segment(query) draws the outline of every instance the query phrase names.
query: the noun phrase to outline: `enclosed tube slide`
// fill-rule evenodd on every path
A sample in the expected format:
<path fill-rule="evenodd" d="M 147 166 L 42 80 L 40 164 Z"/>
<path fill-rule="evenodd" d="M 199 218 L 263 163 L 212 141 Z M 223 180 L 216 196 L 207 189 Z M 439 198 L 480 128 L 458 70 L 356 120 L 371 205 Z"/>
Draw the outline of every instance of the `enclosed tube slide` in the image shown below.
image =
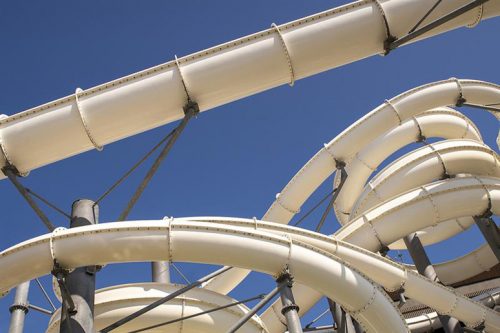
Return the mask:
<path fill-rule="evenodd" d="M 158 283 L 135 283 L 133 284 L 120 285 L 98 290 L 95 295 L 94 326 L 97 331 L 173 292 L 178 290 L 183 285 L 177 285 Z M 140 320 L 134 320 L 112 331 L 119 333 L 128 332 L 209 310 L 235 302 L 232 298 L 200 288 L 195 288 L 141 316 Z M 230 329 L 231 325 L 245 315 L 250 310 L 244 305 L 240 304 L 232 307 L 223 309 L 147 331 L 151 333 L 170 332 L 184 333 L 191 332 L 218 333 L 225 332 Z M 238 332 L 247 333 L 265 333 L 269 332 L 257 316 L 253 316 Z M 46 333 L 59 333 L 60 321 L 60 308 L 51 318 Z"/>
<path fill-rule="evenodd" d="M 331 298 L 353 313 L 367 332 L 409 332 L 405 322 L 384 291 L 366 277 L 337 257 L 307 244 L 294 241 L 287 235 L 277 235 L 258 230 L 242 230 L 236 227 L 216 225 L 175 220 L 158 221 L 116 222 L 82 227 L 65 230 L 57 229 L 51 234 L 43 235 L 19 244 L 0 253 L 0 291 L 5 291 L 24 281 L 49 273 L 55 260 L 66 268 L 121 262 L 168 260 L 228 265 L 250 269 L 277 276 L 288 266 L 296 281 L 311 286 L 318 292 Z M 81 246 L 87 246 L 87 251 L 81 251 Z M 89 248 L 87 242 L 92 242 L 93 246 Z"/>
<path fill-rule="evenodd" d="M 384 17 L 386 18 L 392 35 L 398 37 L 405 35 L 415 23 L 415 18 L 423 16 L 434 4 L 436 0 L 362 0 L 285 24 L 208 49 L 86 90 L 77 89 L 74 94 L 0 120 L 0 167 L 11 163 L 23 174 L 42 166 L 94 148 L 101 149 L 104 145 L 141 132 L 175 121 L 183 116 L 183 108 L 189 98 L 197 102 L 202 111 L 287 83 L 292 84 L 296 80 L 383 52 L 383 45 L 388 35 Z M 466 25 L 473 26 L 480 21 L 500 14 L 500 1 L 490 1 L 422 35 L 419 39 L 425 38 Z M 428 23 L 466 4 L 469 0 L 443 0 L 422 24 Z"/>
<path fill-rule="evenodd" d="M 304 165 L 277 196 L 275 200 L 264 215 L 263 220 L 287 224 L 299 212 L 302 205 L 310 196 L 336 169 L 337 161 L 347 162 L 347 168 L 357 154 L 373 142 L 382 157 L 387 156 L 403 144 L 417 140 L 420 133 L 419 128 L 429 137 L 437 136 L 449 139 L 466 137 L 480 141 L 480 134 L 472 122 L 457 112 L 441 108 L 450 105 L 455 105 L 459 97 L 465 98 L 468 102 L 480 105 L 494 103 L 500 99 L 500 86 L 482 81 L 452 79 L 434 82 L 407 91 L 383 103 L 349 127 L 327 144 Z M 207 283 L 207 289 L 227 293 L 240 283 L 248 273 L 242 270 L 234 269 L 215 278 Z M 407 234 L 400 234 L 398 240 Z M 363 182 L 358 191 L 362 191 Z M 467 271 L 459 270 L 464 275 Z M 387 137 L 392 140 L 383 140 Z M 434 111 L 426 111 L 438 108 Z"/>

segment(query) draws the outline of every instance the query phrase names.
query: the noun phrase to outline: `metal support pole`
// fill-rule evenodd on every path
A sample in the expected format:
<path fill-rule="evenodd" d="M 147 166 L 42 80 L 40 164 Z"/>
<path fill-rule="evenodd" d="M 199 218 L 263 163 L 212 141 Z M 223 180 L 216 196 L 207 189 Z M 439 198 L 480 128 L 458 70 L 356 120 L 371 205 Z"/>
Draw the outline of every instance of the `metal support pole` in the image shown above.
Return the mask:
<path fill-rule="evenodd" d="M 170 282 L 170 271 L 169 262 L 167 261 L 162 261 L 160 262 L 151 262 L 152 276 L 152 281 L 155 282 L 167 284 L 171 283 Z"/>
<path fill-rule="evenodd" d="M 436 282 L 440 283 L 439 279 L 429 259 L 421 242 L 416 233 L 405 236 L 404 241 L 409 252 L 419 273 Z M 443 328 L 446 333 L 462 333 L 463 330 L 458 320 L 449 316 L 443 315 L 438 315 L 439 320 L 442 324 Z"/>
<path fill-rule="evenodd" d="M 268 294 L 256 305 L 248 312 L 236 323 L 226 332 L 228 333 L 234 333 L 240 328 L 253 316 L 268 303 L 277 295 L 284 286 L 284 285 L 280 286 L 279 286 L 273 290 Z"/>
<path fill-rule="evenodd" d="M 94 307 L 95 283 L 96 265 L 77 268 L 66 276 L 65 281 L 69 294 L 75 305 L 76 312 L 70 313 L 65 310 L 60 323 L 60 333 L 94 333 L 94 327 L 93 319 Z M 70 227 L 71 228 L 94 224 L 98 223 L 98 207 L 93 201 L 85 199 L 81 199 L 73 202 L 72 209 Z"/>
<path fill-rule="evenodd" d="M 28 296 L 30 281 L 26 281 L 17 286 L 13 305 L 8 309 L 11 313 L 11 318 L 9 328 L 9 333 L 23 333 L 25 318 L 25 316 L 28 312 L 28 307 L 29 305 L 28 300 Z"/>
<path fill-rule="evenodd" d="M 327 299 L 330 309 L 333 318 L 337 326 L 337 333 L 361 333 L 363 332 L 359 325 L 360 324 L 355 325 L 355 321 L 352 320 L 351 316 L 342 309 L 340 305 L 330 299 Z"/>
<path fill-rule="evenodd" d="M 480 230 L 492 251 L 495 255 L 498 261 L 500 262 L 500 232 L 498 227 L 494 221 L 489 217 L 474 217 L 475 222 Z"/>
<path fill-rule="evenodd" d="M 285 318 L 287 323 L 288 333 L 303 333 L 302 327 L 298 313 L 299 307 L 295 303 L 292 291 L 293 279 L 289 272 L 285 272 L 277 278 L 276 282 L 280 291 L 280 296 L 283 307 L 281 311 Z"/>

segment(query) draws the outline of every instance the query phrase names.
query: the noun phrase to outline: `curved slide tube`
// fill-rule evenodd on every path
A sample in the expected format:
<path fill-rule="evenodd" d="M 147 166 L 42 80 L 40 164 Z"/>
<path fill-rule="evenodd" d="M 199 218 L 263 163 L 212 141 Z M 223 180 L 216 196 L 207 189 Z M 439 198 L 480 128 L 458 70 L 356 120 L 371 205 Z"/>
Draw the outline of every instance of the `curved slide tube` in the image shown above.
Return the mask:
<path fill-rule="evenodd" d="M 287 224 L 300 209 L 302 205 L 310 196 L 336 169 L 336 160 L 349 162 L 356 153 L 385 133 L 392 133 L 392 129 L 396 128 L 400 125 L 410 126 L 415 125 L 415 121 L 405 122 L 416 116 L 431 109 L 455 104 L 460 95 L 465 98 L 471 103 L 480 104 L 489 104 L 500 99 L 500 86 L 490 83 L 479 81 L 450 79 L 427 84 L 407 91 L 387 101 L 360 119 L 327 144 L 304 165 L 277 196 L 275 200 L 264 215 L 262 220 L 270 221 Z M 219 276 L 208 282 L 206 287 L 211 290 L 226 293 L 233 289 L 248 275 L 248 271 L 234 269 Z M 472 138 L 480 139 L 480 134 L 467 118 L 460 115 L 463 119 L 445 117 L 443 128 L 462 128 L 457 135 L 464 135 L 466 130 L 471 133 Z M 409 135 L 409 140 L 414 140 L 420 132 L 409 126 L 409 132 L 403 131 L 404 135 Z M 458 116 L 459 114 L 448 109 L 440 110 L 434 112 L 442 113 L 447 111 Z M 421 123 L 427 129 L 428 121 Z M 457 124 L 457 127 L 449 124 Z"/>
<path fill-rule="evenodd" d="M 254 270 L 277 276 L 288 266 L 296 281 L 311 286 L 321 294 L 325 294 L 351 312 L 367 332 L 409 332 L 405 322 L 384 291 L 359 272 L 337 257 L 307 244 L 292 241 L 287 235 L 277 235 L 257 230 L 243 230 L 233 227 L 173 220 L 158 221 L 116 222 L 57 231 L 23 242 L 0 253 L 0 291 L 5 291 L 24 281 L 49 273 L 55 260 L 64 267 L 69 268 L 91 265 L 120 262 L 169 260 L 227 265 Z M 89 248 L 87 242 L 92 242 L 93 246 Z M 87 250 L 82 252 L 82 246 L 86 246 Z"/>
<path fill-rule="evenodd" d="M 352 159 L 347 163 L 346 170 L 349 175 L 354 175 L 354 177 L 348 177 L 334 204 L 335 212 L 338 220 L 342 225 L 348 222 L 351 209 L 362 191 L 368 178 L 379 166 L 384 161 L 392 154 L 407 145 L 419 141 L 421 137 L 430 138 L 457 139 L 461 138 L 482 141 L 479 131 L 472 122 L 461 114 L 449 108 L 440 108 L 425 112 L 405 121 L 400 125 L 384 133 L 377 138 L 362 149 L 354 154 Z M 336 177 L 335 184 L 339 182 L 338 172 Z M 449 113 L 454 114 L 454 117 L 444 115 Z"/>
<path fill-rule="evenodd" d="M 443 313 L 449 313 L 463 321 L 470 327 L 476 327 L 480 325 L 485 317 L 492 321 L 488 327 L 493 331 L 499 329 L 500 319 L 496 313 L 473 301 L 449 288 L 430 280 L 415 272 L 412 268 L 397 263 L 364 249 L 338 239 L 303 229 L 274 223 L 253 220 L 218 217 L 191 217 L 184 220 L 189 221 L 209 222 L 215 224 L 229 225 L 237 227 L 264 231 L 280 235 L 287 234 L 295 241 L 308 244 L 337 256 L 359 270 L 389 291 L 396 291 L 404 288 L 407 296 L 421 303 L 438 310 Z M 275 313 L 280 313 L 280 305 L 275 303 L 275 308 L 266 310 L 262 317 L 270 332 L 280 332 L 284 328 L 280 321 L 275 321 Z M 297 286 L 293 286 L 296 300 L 303 299 L 297 293 Z M 302 295 L 302 289 L 298 292 Z M 312 294 L 318 294 L 312 290 Z"/>
<path fill-rule="evenodd" d="M 500 212 L 500 179 L 483 177 L 464 177 L 439 181 L 408 192 L 398 197 L 392 199 L 372 209 L 343 227 L 333 235 L 338 239 L 356 245 L 371 252 L 377 252 L 383 247 L 394 242 L 404 236 L 422 229 L 457 217 L 481 215 L 491 207 L 491 212 L 497 216 Z M 460 281 L 473 276 L 498 263 L 490 248 L 486 247 L 484 251 L 489 251 L 489 262 L 483 263 L 484 267 L 478 272 L 476 260 L 466 261 L 460 260 L 460 267 L 445 266 L 443 267 L 455 269 L 452 274 L 460 275 Z M 294 288 L 295 300 L 304 312 L 310 308 L 321 298 L 320 294 L 314 292 L 308 287 L 297 284 Z M 262 317 L 269 329 L 280 325 L 280 319 L 273 310 L 268 310 Z M 443 304 L 454 304 L 449 299 Z M 496 328 L 491 332 L 495 332 L 500 328 Z M 441 280 L 444 284 L 449 282 Z M 471 255 L 466 257 L 471 259 Z"/>
<path fill-rule="evenodd" d="M 213 262 L 210 258 L 230 249 L 233 255 L 227 260 L 244 261 L 247 267 L 253 266 L 254 259 L 258 267 L 267 267 L 268 273 L 276 274 L 287 264 L 297 280 L 314 282 L 315 290 L 324 285 L 320 281 L 326 281 L 329 296 L 336 300 L 351 295 L 348 309 L 352 310 L 353 303 L 363 293 L 363 303 L 356 303 L 357 309 L 364 309 L 361 313 L 354 311 L 354 317 L 360 321 L 368 313 L 397 322 L 392 304 L 363 274 L 369 274 L 378 283 L 390 290 L 397 290 L 403 286 L 409 296 L 443 312 L 450 312 L 471 327 L 476 327 L 485 319 L 485 326 L 492 332 L 500 329 L 500 319 L 497 314 L 481 305 L 457 294 L 453 290 L 435 283 L 405 267 L 363 249 L 330 237 L 301 229 L 273 223 L 251 220 L 224 218 L 188 218 L 165 221 L 148 221 L 113 223 L 70 229 L 39 237 L 8 249 L 0 254 L 0 289 L 5 290 L 22 280 L 45 274 L 51 267 L 50 245 L 59 262 L 68 267 L 98 263 L 148 260 L 151 256 L 191 261 Z M 346 261 L 340 269 L 327 262 L 315 260 L 319 253 L 330 258 L 335 258 L 335 266 Z M 96 241 L 96 247 L 86 254 L 78 250 L 90 239 Z M 319 272 L 303 266 L 321 263 L 327 272 Z M 270 332 L 277 332 L 272 328 L 281 322 L 268 322 L 266 314 L 262 317 Z M 248 248 L 245 243 L 254 243 L 257 238 L 255 248 Z M 380 306 L 379 311 L 390 313 L 370 313 Z M 322 275 L 334 269 L 335 275 Z M 365 327 L 369 331 L 378 331 L 373 327 Z M 262 259 L 268 251 L 270 259 Z M 144 298 L 140 289 L 136 294 Z M 109 308 L 107 315 L 115 315 Z M 107 249 L 105 256 L 98 254 Z M 123 287 L 111 287 L 112 291 Z M 123 307 L 118 304 L 111 309 Z M 338 289 L 343 287 L 357 290 Z M 79 253 L 75 257 L 69 253 Z M 301 258 L 303 249 L 307 250 Z M 226 264 L 218 259 L 217 263 Z M 27 270 L 28 264 L 33 269 Z M 362 272 L 357 273 L 356 267 Z M 146 316 L 148 321 L 153 319 Z"/>
<path fill-rule="evenodd" d="M 292 84 L 296 80 L 383 52 L 383 45 L 388 35 L 382 13 L 387 18 L 391 34 L 398 37 L 406 34 L 413 25 L 416 17 L 422 17 L 434 4 L 436 0 L 388 0 L 384 1 L 362 0 L 304 18 L 195 53 L 170 62 L 85 90 L 77 89 L 74 94 L 0 120 L 0 165 L 13 164 L 23 175 L 31 170 L 94 148 L 101 149 L 103 145 L 174 121 L 183 117 L 183 108 L 189 98 L 197 102 L 202 111 L 287 83 Z M 500 2 L 490 1 L 475 9 L 463 14 L 445 24 L 433 29 L 417 39 L 429 37 L 466 25 L 475 25 L 480 20 L 500 15 Z M 443 0 L 422 24 L 428 23 L 468 3 L 468 0 Z"/>
<path fill-rule="evenodd" d="M 114 286 L 96 291 L 95 299 L 94 324 L 97 331 L 179 289 L 183 285 L 177 285 L 157 283 L 136 283 Z M 140 320 L 134 320 L 114 330 L 117 333 L 124 333 L 172 320 L 209 310 L 235 302 L 232 298 L 200 288 L 195 288 L 141 316 Z M 235 322 L 245 315 L 249 310 L 244 304 L 235 306 L 154 329 L 147 331 L 153 333 L 165 332 L 166 327 L 169 332 L 190 333 L 217 333 L 226 332 L 231 326 Z M 265 333 L 269 332 L 257 316 L 253 316 L 238 332 L 245 333 Z M 60 308 L 51 318 L 46 333 L 59 333 L 60 319 Z"/>
<path fill-rule="evenodd" d="M 494 151 L 485 145 L 474 141 L 466 140 L 448 140 L 435 143 L 413 151 L 396 160 L 377 174 L 366 186 L 362 194 L 358 198 L 352 210 L 351 216 L 354 219 L 363 212 L 368 210 L 399 194 L 440 179 L 444 176 L 452 177 L 462 174 L 470 174 L 478 176 L 487 176 L 500 177 L 500 171 L 498 157 Z M 463 231 L 472 225 L 475 221 L 470 217 L 456 219 L 441 223 L 437 226 L 431 227 L 418 232 L 419 237 L 424 245 L 436 243 L 449 238 Z M 402 240 L 390 246 L 392 248 L 406 248 Z"/>

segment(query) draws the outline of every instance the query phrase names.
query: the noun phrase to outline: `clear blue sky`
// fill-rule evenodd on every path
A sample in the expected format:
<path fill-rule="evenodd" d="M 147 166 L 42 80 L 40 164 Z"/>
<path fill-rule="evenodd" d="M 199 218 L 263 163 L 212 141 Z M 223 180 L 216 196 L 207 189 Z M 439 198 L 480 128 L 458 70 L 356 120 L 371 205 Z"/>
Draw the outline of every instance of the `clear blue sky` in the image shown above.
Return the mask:
<path fill-rule="evenodd" d="M 218 215 L 244 217 L 262 216 L 276 194 L 313 154 L 350 124 L 388 98 L 418 85 L 451 77 L 479 79 L 498 83 L 500 78 L 499 53 L 500 19 L 491 19 L 472 29 L 461 29 L 397 50 L 387 57 L 376 56 L 297 82 L 294 87 L 284 86 L 206 112 L 191 122 L 128 219 L 158 219 L 164 216 Z M 267 28 L 273 22 L 282 23 L 343 4 L 348 1 L 165 1 L 136 1 L 126 0 L 72 2 L 58 1 L 3 1 L 0 10 L 0 112 L 10 115 L 72 93 L 76 87 L 87 88 L 172 59 L 174 54 L 181 56 Z M 68 211 L 76 198 L 95 199 L 124 171 L 175 125 L 167 126 L 106 146 L 103 152 L 92 151 L 34 171 L 22 182 Z M 10 184 L 5 180 L 0 182 L 0 207 L 2 214 L 1 249 L 46 232 L 41 223 Z M 149 264 L 109 265 L 98 276 L 98 287 L 130 282 L 150 281 Z M 433 261 L 450 259 L 467 252 L 483 242 L 477 230 L 473 227 L 470 232 L 429 249 Z M 142 176 L 141 170 L 101 204 L 101 222 L 114 221 Z M 478 124 L 487 143 L 494 148 L 499 123 L 490 115 L 480 110 L 464 110 Z M 251 278 L 231 294 L 239 299 L 272 289 L 272 279 L 253 273 Z M 43 332 L 47 317 L 30 311 L 25 332 Z M 7 331 L 12 294 L 0 300 L 0 332 Z M 200 265 L 182 264 L 183 271 L 192 281 L 210 270 Z M 32 284 L 30 299 L 33 304 L 46 306 L 38 289 Z M 305 210 L 332 187 L 329 180 L 305 206 Z M 332 214 L 323 230 L 330 233 L 339 227 Z M 66 227 L 67 221 L 47 210 L 54 223 Z M 304 324 L 325 307 L 323 303 L 304 319 Z M 319 213 L 311 218 L 306 226 L 311 227 L 319 218 Z M 173 281 L 182 282 L 174 273 Z M 49 278 L 41 279 L 49 287 Z"/>

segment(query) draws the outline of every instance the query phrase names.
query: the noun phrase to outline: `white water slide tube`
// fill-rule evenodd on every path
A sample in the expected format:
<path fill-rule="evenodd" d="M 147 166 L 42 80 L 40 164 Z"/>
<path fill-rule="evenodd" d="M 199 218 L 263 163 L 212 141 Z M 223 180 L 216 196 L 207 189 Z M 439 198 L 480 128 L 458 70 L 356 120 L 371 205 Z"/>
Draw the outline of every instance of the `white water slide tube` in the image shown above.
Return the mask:
<path fill-rule="evenodd" d="M 182 117 L 188 96 L 198 103 L 202 112 L 221 105 L 287 83 L 292 84 L 296 80 L 383 52 L 383 44 L 388 36 L 382 13 L 387 19 L 391 34 L 397 37 L 404 36 L 416 22 L 416 18 L 421 17 L 434 5 L 435 0 L 366 0 L 358 1 L 229 42 L 86 90 L 77 89 L 74 94 L 0 120 L 0 167 L 11 163 L 23 174 L 42 166 L 94 148 L 101 149 L 103 145 L 176 120 Z M 473 10 L 469 11 L 423 35 L 419 39 L 425 38 L 467 25 L 474 26 L 480 21 L 500 14 L 500 1 L 490 1 Z M 468 3 L 468 0 L 443 0 L 422 24 L 428 23 Z"/>
<path fill-rule="evenodd" d="M 442 222 L 464 216 L 471 216 L 480 215 L 489 209 L 490 204 L 492 213 L 496 215 L 500 212 L 500 179 L 485 177 L 464 177 L 462 178 L 448 179 L 432 183 L 413 190 L 387 201 L 380 205 L 375 207 L 343 227 L 334 234 L 337 239 L 353 244 L 372 252 L 377 252 L 385 245 L 391 244 L 405 235 Z M 459 275 L 463 272 L 472 276 L 479 274 L 487 267 L 492 267 L 498 262 L 489 247 L 484 247 L 485 251 L 489 251 L 489 254 L 480 259 L 486 261 L 481 265 L 477 265 L 477 259 L 461 261 L 460 267 L 455 267 L 454 275 Z M 296 302 L 304 312 L 306 311 L 320 299 L 322 295 L 303 285 L 294 285 L 294 293 Z M 261 317 L 268 327 L 280 327 L 282 319 L 277 317 L 277 311 L 269 308 Z M 443 301 L 449 306 L 454 306 L 457 302 Z M 423 292 L 426 297 L 434 297 L 430 294 Z M 447 311 L 439 311 L 444 314 L 451 314 Z M 497 328 L 491 332 L 499 332 L 500 328 Z M 498 314 L 494 314 L 499 318 Z"/>
<path fill-rule="evenodd" d="M 387 147 L 388 151 L 382 148 L 376 149 L 382 158 L 407 143 L 416 141 L 420 133 L 418 127 L 429 137 L 436 136 L 449 139 L 466 137 L 471 139 L 480 140 L 480 133 L 469 120 L 457 112 L 441 108 L 450 105 L 454 105 L 460 96 L 475 104 L 490 104 L 500 100 L 500 86 L 486 82 L 470 80 L 458 80 L 453 78 L 424 85 L 405 92 L 387 101 L 370 112 L 345 130 L 327 144 L 304 165 L 277 196 L 275 200 L 264 215 L 263 220 L 287 224 L 300 211 L 300 207 L 325 180 L 336 171 L 336 160 L 347 162 L 348 167 L 356 154 L 372 143 L 379 147 Z M 207 283 L 206 288 L 223 293 L 227 293 L 240 283 L 247 275 L 248 271 L 236 269 L 220 275 Z M 469 271 L 461 269 L 454 272 L 453 278 L 462 277 L 471 277 L 474 270 Z M 482 260 L 491 263 L 490 252 L 482 251 L 488 258 Z M 350 178 L 356 183 L 357 174 Z M 470 256 L 463 259 L 468 262 L 472 261 Z M 395 241 L 407 235 L 402 233 Z M 449 283 L 444 279 L 442 283 Z M 360 193 L 364 184 L 361 184 Z M 392 139 L 387 141 L 383 138 Z M 433 111 L 426 111 L 439 108 Z"/>
<path fill-rule="evenodd" d="M 370 279 L 390 290 L 397 290 L 404 287 L 409 296 L 444 313 L 448 312 L 473 328 L 484 323 L 488 332 L 500 331 L 500 317 L 492 310 L 422 276 L 405 267 L 354 245 L 326 236 L 301 229 L 273 223 L 241 219 L 209 217 L 148 221 L 109 223 L 58 231 L 30 240 L 6 250 L 0 254 L 0 290 L 5 291 L 20 282 L 48 273 L 55 257 L 65 268 L 114 262 L 161 260 L 167 259 L 241 266 L 275 275 L 279 274 L 284 267 L 288 266 L 297 281 L 314 287 L 316 293 L 325 294 L 341 304 L 359 320 L 366 332 L 403 332 L 408 330 L 401 316 L 385 293 L 375 285 Z M 130 294 L 120 293 L 112 297 L 114 301 L 121 303 L 99 314 L 106 317 L 113 316 L 112 309 L 120 309 L 122 314 L 130 312 L 131 303 L 124 303 Z M 266 329 L 270 332 L 279 332 L 282 327 L 282 323 L 265 320 L 269 317 L 264 314 L 263 319 Z M 94 244 L 90 253 L 75 256 L 89 240 Z M 151 320 L 158 314 L 145 315 L 146 321 Z M 141 299 L 148 294 L 138 292 Z"/>
<path fill-rule="evenodd" d="M 278 276 L 286 267 L 291 267 L 295 280 L 313 287 L 319 293 L 324 294 L 333 299 L 350 311 L 354 313 L 367 332 L 409 332 L 405 322 L 384 291 L 366 277 L 337 257 L 312 246 L 293 241 L 286 235 L 276 235 L 258 230 L 178 220 L 118 222 L 61 230 L 26 241 L 0 253 L 0 291 L 5 291 L 22 282 L 50 272 L 55 259 L 66 268 L 121 262 L 170 260 L 228 265 L 250 269 Z M 89 241 L 94 245 L 86 252 L 81 251 L 81 246 L 87 246 Z"/>

